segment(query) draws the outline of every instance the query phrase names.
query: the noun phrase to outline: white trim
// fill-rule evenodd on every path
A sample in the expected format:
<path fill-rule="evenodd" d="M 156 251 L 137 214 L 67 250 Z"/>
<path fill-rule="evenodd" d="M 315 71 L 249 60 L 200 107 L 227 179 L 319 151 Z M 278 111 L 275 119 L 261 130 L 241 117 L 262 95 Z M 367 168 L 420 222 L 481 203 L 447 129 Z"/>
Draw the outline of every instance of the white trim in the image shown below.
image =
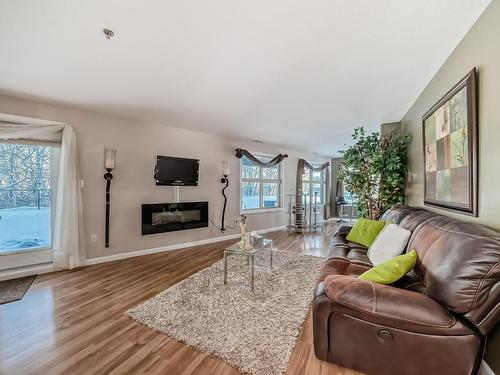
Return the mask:
<path fill-rule="evenodd" d="M 13 279 L 28 276 L 35 275 L 59 271 L 59 270 L 53 267 L 52 262 L 47 264 L 42 264 L 40 265 L 23 267 L 18 269 L 12 269 L 4 271 L 0 271 L 0 281 L 5 280 Z"/>
<path fill-rule="evenodd" d="M 83 263 L 84 266 L 91 265 L 113 261 L 134 257 L 181 249 L 184 248 L 196 246 L 218 242 L 233 239 L 240 238 L 240 233 L 230 235 L 211 238 L 185 243 L 174 244 L 162 247 L 141 250 L 107 256 L 87 259 Z M 286 229 L 286 226 L 280 226 L 256 231 L 259 233 L 264 233 Z"/>
<path fill-rule="evenodd" d="M 264 208 L 256 209 L 240 210 L 240 214 L 243 215 L 249 215 L 254 214 L 265 213 L 281 211 L 285 211 L 285 209 L 281 207 L 275 207 L 273 208 Z"/>
<path fill-rule="evenodd" d="M 61 122 L 41 119 L 22 116 L 10 114 L 2 113 L 0 113 L 0 122 L 16 123 L 20 124 L 24 124 L 28 123 L 36 125 L 58 125 L 65 124 L 67 123 Z"/>
<path fill-rule="evenodd" d="M 495 373 L 489 366 L 485 361 L 483 358 L 479 371 L 479 375 L 496 375 Z"/>
<path fill-rule="evenodd" d="M 0 253 L 0 272 L 5 271 L 20 269 L 27 267 L 43 264 L 51 263 L 53 259 L 53 251 L 51 248 L 39 249 L 41 248 L 31 251 L 24 251 L 5 253 Z"/>
<path fill-rule="evenodd" d="M 50 246 L 39 246 L 41 247 L 24 248 L 12 250 L 4 251 L 0 251 L 0 258 L 1 260 L 1 256 L 17 254 L 29 252 L 33 252 L 47 250 L 52 250 L 52 247 Z"/>
<path fill-rule="evenodd" d="M 56 141 L 33 140 L 28 139 L 9 139 L 5 140 L 2 140 L 1 143 L 12 144 L 29 145 L 40 146 L 56 148 L 61 148 L 61 143 Z"/>
<path fill-rule="evenodd" d="M 285 173 L 284 166 L 284 160 L 280 163 L 278 165 L 280 175 L 278 179 L 244 179 L 247 181 L 255 180 L 252 182 L 265 183 L 267 182 L 272 183 L 279 183 L 279 207 L 263 208 L 260 207 L 256 209 L 242 209 L 242 190 L 241 188 L 243 180 L 242 175 L 242 158 L 238 160 L 238 176 L 239 174 L 238 195 L 239 199 L 238 204 L 240 215 L 243 215 L 255 213 L 262 213 L 283 210 L 284 212 L 284 177 Z M 249 152 L 257 156 L 273 157 L 275 156 L 270 154 L 259 152 L 255 152 L 250 150 Z M 262 195 L 262 191 L 263 190 L 259 189 L 259 207 L 261 201 Z"/>

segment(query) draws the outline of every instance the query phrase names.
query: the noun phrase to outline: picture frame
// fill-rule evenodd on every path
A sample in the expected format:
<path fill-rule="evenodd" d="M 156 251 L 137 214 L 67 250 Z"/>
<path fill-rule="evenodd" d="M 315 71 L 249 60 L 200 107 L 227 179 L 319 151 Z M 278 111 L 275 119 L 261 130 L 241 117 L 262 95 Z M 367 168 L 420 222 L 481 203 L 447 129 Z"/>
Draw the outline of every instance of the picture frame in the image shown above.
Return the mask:
<path fill-rule="evenodd" d="M 478 217 L 478 108 L 476 67 L 474 68 L 454 86 L 428 111 L 422 116 L 424 168 L 424 205 L 436 207 Z"/>

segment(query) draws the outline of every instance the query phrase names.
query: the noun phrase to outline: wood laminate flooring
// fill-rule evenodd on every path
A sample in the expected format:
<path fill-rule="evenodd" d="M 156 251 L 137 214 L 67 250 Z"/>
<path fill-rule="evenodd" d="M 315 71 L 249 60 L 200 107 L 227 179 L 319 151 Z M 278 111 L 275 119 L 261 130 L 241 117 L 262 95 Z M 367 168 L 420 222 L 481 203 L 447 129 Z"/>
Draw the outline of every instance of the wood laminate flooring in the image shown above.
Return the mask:
<path fill-rule="evenodd" d="M 38 374 L 140 374 L 203 375 L 207 374 L 234 375 L 241 374 L 238 370 L 215 358 L 209 357 L 148 328 L 125 316 L 125 311 L 222 258 L 224 246 L 236 242 L 233 240 L 95 265 L 73 270 L 39 275 L 23 300 L 0 306 L 0 375 Z M 312 322 L 310 313 L 289 362 L 287 375 L 354 375 L 358 373 L 315 358 L 312 341 Z M 336 224 L 328 224 L 323 232 L 313 233 L 290 233 L 286 231 L 279 231 L 266 234 L 267 238 L 273 238 L 275 249 L 326 256 L 330 236 L 336 228 Z"/>

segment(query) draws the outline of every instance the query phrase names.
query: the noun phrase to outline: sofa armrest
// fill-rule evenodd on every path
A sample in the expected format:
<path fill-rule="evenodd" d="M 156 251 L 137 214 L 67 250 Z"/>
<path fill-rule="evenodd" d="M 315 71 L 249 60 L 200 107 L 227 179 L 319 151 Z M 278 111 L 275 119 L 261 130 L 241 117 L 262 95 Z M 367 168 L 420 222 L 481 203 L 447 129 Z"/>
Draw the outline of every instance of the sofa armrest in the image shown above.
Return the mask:
<path fill-rule="evenodd" d="M 325 286 L 324 282 L 320 282 L 317 286 L 314 296 L 313 307 L 313 336 L 315 356 L 319 359 L 325 361 L 329 360 L 328 354 L 329 350 L 329 318 L 332 310 L 333 304 L 332 300 L 325 295 Z"/>
<path fill-rule="evenodd" d="M 325 294 L 334 304 L 338 304 L 362 318 L 375 323 L 380 323 L 409 330 L 448 329 L 457 325 L 457 321 L 453 315 L 436 301 L 422 294 L 390 286 L 362 280 L 355 277 L 342 275 L 330 275 L 325 278 L 324 283 Z"/>
<path fill-rule="evenodd" d="M 347 237 L 347 236 L 350 232 L 353 227 L 354 226 L 348 225 L 344 225 L 340 226 L 335 235 L 338 236 Z"/>

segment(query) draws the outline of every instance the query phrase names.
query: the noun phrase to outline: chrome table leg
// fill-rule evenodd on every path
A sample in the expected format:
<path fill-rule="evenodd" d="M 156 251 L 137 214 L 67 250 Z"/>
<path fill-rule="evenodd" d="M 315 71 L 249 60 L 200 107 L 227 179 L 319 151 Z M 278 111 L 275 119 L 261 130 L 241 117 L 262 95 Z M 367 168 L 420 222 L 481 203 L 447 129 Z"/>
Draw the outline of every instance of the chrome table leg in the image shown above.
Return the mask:
<path fill-rule="evenodd" d="M 225 251 L 224 253 L 224 285 L 227 285 L 227 261 L 228 255 Z"/>

